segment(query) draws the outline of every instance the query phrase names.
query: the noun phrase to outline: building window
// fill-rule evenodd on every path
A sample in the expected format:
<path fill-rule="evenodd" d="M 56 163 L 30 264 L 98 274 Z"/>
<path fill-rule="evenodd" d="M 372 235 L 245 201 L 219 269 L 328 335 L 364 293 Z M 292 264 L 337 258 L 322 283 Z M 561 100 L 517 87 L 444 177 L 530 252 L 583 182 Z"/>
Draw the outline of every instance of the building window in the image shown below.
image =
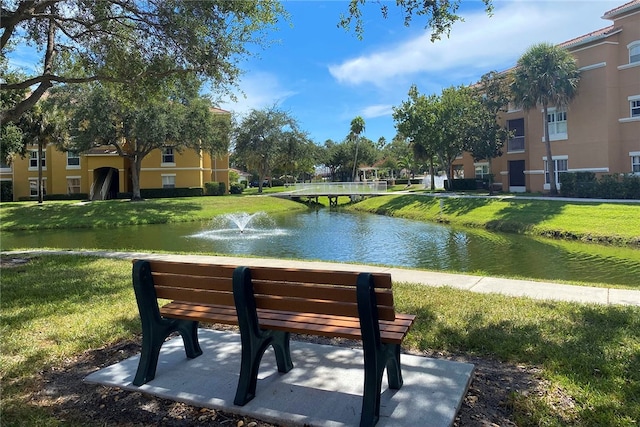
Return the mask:
<path fill-rule="evenodd" d="M 175 188 L 175 175 L 162 175 L 162 188 Z"/>
<path fill-rule="evenodd" d="M 80 167 L 80 157 L 78 153 L 72 152 L 67 152 L 67 168 L 70 169 L 79 169 Z"/>
<path fill-rule="evenodd" d="M 519 118 L 521 119 L 508 120 L 507 125 L 508 129 L 510 133 L 510 137 L 508 141 L 507 152 L 520 152 L 525 150 L 525 133 L 524 118 Z"/>
<path fill-rule="evenodd" d="M 560 185 L 559 177 L 560 173 L 568 172 L 568 159 L 553 159 L 554 165 L 554 172 L 556 185 Z M 550 179 L 548 167 L 548 162 L 545 158 L 544 162 L 545 178 L 545 184 L 550 186 Z"/>
<path fill-rule="evenodd" d="M 11 170 L 11 165 L 10 165 L 3 160 L 1 161 L 0 162 L 0 170 L 3 172 L 10 172 Z"/>
<path fill-rule="evenodd" d="M 549 136 L 551 141 L 563 139 L 567 139 L 567 114 L 565 110 L 560 109 L 550 108 L 548 111 L 547 119 L 549 128 Z"/>
<path fill-rule="evenodd" d="M 475 178 L 478 179 L 483 179 L 489 175 L 489 164 L 487 163 L 477 163 L 473 165 L 475 166 Z"/>
<path fill-rule="evenodd" d="M 29 156 L 29 169 L 32 170 L 37 170 L 38 168 L 38 151 L 30 151 Z M 41 164 L 43 169 L 46 169 L 46 152 L 43 151 L 42 154 Z"/>
<path fill-rule="evenodd" d="M 639 41 L 635 41 L 631 43 L 628 45 L 629 53 L 629 63 L 632 64 L 636 63 L 640 63 L 640 39 Z"/>
<path fill-rule="evenodd" d="M 38 197 L 38 180 L 34 178 L 35 179 L 29 179 L 30 196 L 33 197 Z M 41 186 L 43 198 L 46 194 L 46 179 L 42 179 Z"/>
<path fill-rule="evenodd" d="M 162 151 L 162 164 L 164 165 L 168 164 L 175 165 L 174 149 L 170 147 L 164 147 Z"/>
<path fill-rule="evenodd" d="M 462 165 L 453 165 L 453 179 L 464 179 L 464 166 Z"/>
<path fill-rule="evenodd" d="M 80 178 L 78 177 L 67 177 L 67 193 L 70 194 L 76 194 L 80 193 Z"/>
<path fill-rule="evenodd" d="M 640 96 L 638 99 L 634 99 L 630 100 L 630 117 L 640 117 Z"/>
<path fill-rule="evenodd" d="M 632 173 L 636 174 L 640 174 L 640 152 L 632 152 L 630 153 L 631 163 L 631 169 Z"/>

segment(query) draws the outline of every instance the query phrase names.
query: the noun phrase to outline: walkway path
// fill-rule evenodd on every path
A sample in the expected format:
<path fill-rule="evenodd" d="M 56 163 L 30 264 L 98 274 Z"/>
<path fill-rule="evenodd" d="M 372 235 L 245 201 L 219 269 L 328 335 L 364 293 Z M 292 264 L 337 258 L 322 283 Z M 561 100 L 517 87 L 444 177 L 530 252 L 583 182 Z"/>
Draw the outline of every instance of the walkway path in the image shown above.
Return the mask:
<path fill-rule="evenodd" d="M 72 251 L 34 250 L 26 252 L 2 252 L 6 256 L 18 256 L 25 253 L 70 254 L 90 255 L 124 259 L 156 259 L 253 266 L 274 266 L 339 270 L 382 272 L 390 272 L 393 281 L 415 283 L 431 286 L 446 286 L 481 293 L 497 293 L 506 295 L 527 297 L 542 300 L 551 300 L 587 303 L 640 306 L 640 290 L 633 290 L 566 285 L 550 282 L 543 282 L 447 273 L 422 270 L 413 270 L 391 267 L 310 261 L 261 258 L 250 258 L 226 256 L 159 254 L 136 252 L 96 251 Z"/>

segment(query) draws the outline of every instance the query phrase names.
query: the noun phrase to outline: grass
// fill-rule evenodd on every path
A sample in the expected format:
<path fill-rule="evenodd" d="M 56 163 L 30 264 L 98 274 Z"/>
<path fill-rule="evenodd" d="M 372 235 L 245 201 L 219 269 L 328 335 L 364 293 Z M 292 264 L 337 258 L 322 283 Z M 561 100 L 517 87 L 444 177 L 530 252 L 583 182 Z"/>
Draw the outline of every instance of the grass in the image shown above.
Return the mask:
<path fill-rule="evenodd" d="M 450 288 L 434 288 L 398 282 L 394 286 L 398 311 L 417 314 L 417 320 L 405 343 L 408 348 L 420 351 L 433 350 L 487 357 L 511 363 L 540 367 L 545 389 L 530 393 L 514 392 L 511 399 L 517 424 L 523 426 L 635 426 L 640 420 L 640 307 L 599 306 L 559 302 L 546 302 L 495 295 L 474 294 Z M 41 387 L 38 373 L 45 369 L 62 365 L 65 360 L 88 350 L 131 338 L 140 333 L 140 325 L 131 283 L 131 265 L 129 261 L 70 255 L 53 256 L 34 257 L 28 265 L 2 269 L 0 312 L 0 374 L 2 382 L 2 420 L 5 425 L 64 425 L 63 421 L 55 419 L 47 409 L 32 407 L 28 395 Z M 571 398 L 575 406 L 568 412 L 555 400 L 559 390 Z"/>
<path fill-rule="evenodd" d="M 640 247 L 640 204 L 573 202 L 553 200 L 493 199 L 483 198 L 439 198 L 413 194 L 383 196 L 365 199 L 349 208 L 355 210 L 425 221 L 434 221 L 469 227 L 482 228 L 490 230 L 548 237 Z"/>
<path fill-rule="evenodd" d="M 131 202 L 127 200 L 117 200 L 97 201 L 89 203 L 79 203 L 75 201 L 51 201 L 40 205 L 30 202 L 2 203 L 0 210 L 0 223 L 5 231 L 70 228 L 107 228 L 133 225 L 158 224 L 209 220 L 215 216 L 227 213 L 242 211 L 253 213 L 259 211 L 270 213 L 287 212 L 307 209 L 304 205 L 280 198 L 269 197 L 225 196 L 223 197 L 204 197 L 165 199 L 150 199 L 140 202 Z"/>

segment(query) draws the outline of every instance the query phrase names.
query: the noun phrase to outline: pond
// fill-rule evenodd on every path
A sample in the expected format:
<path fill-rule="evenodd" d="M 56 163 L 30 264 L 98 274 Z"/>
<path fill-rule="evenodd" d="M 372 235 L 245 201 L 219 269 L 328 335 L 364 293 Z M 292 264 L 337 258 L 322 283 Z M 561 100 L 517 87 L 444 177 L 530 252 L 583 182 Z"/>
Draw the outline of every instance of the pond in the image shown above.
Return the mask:
<path fill-rule="evenodd" d="M 183 252 L 239 255 L 347 262 L 480 274 L 492 276 L 517 276 L 542 280 L 561 280 L 636 286 L 640 275 L 640 250 L 546 239 L 458 228 L 442 225 L 369 214 L 361 214 L 322 209 L 303 213 L 270 216 L 263 214 L 252 217 L 242 233 L 237 224 L 222 217 L 205 222 L 136 226 L 108 229 L 48 230 L 33 232 L 2 232 L 2 251 L 17 248 L 71 248 Z"/>

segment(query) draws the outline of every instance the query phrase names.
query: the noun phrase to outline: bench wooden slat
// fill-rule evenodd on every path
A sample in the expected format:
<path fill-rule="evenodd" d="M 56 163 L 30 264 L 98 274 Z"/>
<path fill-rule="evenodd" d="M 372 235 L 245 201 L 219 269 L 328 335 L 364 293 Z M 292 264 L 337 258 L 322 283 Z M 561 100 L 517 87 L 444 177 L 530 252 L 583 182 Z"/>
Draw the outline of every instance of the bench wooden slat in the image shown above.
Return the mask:
<path fill-rule="evenodd" d="M 160 286 L 156 286 L 156 293 L 158 298 L 181 301 L 195 302 L 203 304 L 224 305 L 234 306 L 234 298 L 232 293 L 226 292 L 214 292 L 214 291 L 173 288 Z"/>
<path fill-rule="evenodd" d="M 169 286 L 179 288 L 188 288 L 214 290 L 233 292 L 232 285 L 232 279 L 228 277 L 183 275 L 172 273 L 153 273 L 152 274 L 155 286 Z"/>
<path fill-rule="evenodd" d="M 356 295 L 352 286 L 339 285 L 335 284 L 318 284 L 311 282 L 267 281 L 252 278 L 253 288 L 255 294 L 262 294 L 277 295 L 313 299 L 323 299 L 357 303 Z M 376 297 L 378 305 L 394 306 L 393 295 L 391 289 L 384 288 L 376 290 Z"/>
<path fill-rule="evenodd" d="M 161 273 L 171 273 L 180 275 L 195 276 L 201 276 L 224 277 L 232 278 L 236 266 L 227 265 L 209 264 L 182 262 L 167 261 L 153 260 L 149 260 L 151 271 Z"/>
<path fill-rule="evenodd" d="M 292 282 L 303 283 L 308 282 L 318 284 L 342 285 L 355 287 L 357 282 L 357 277 L 360 272 L 322 270 L 283 268 L 259 267 L 250 267 L 253 281 L 260 280 L 258 281 Z M 387 273 L 372 273 L 374 280 L 374 284 L 376 288 L 386 288 L 390 289 L 392 287 L 391 276 Z"/>

